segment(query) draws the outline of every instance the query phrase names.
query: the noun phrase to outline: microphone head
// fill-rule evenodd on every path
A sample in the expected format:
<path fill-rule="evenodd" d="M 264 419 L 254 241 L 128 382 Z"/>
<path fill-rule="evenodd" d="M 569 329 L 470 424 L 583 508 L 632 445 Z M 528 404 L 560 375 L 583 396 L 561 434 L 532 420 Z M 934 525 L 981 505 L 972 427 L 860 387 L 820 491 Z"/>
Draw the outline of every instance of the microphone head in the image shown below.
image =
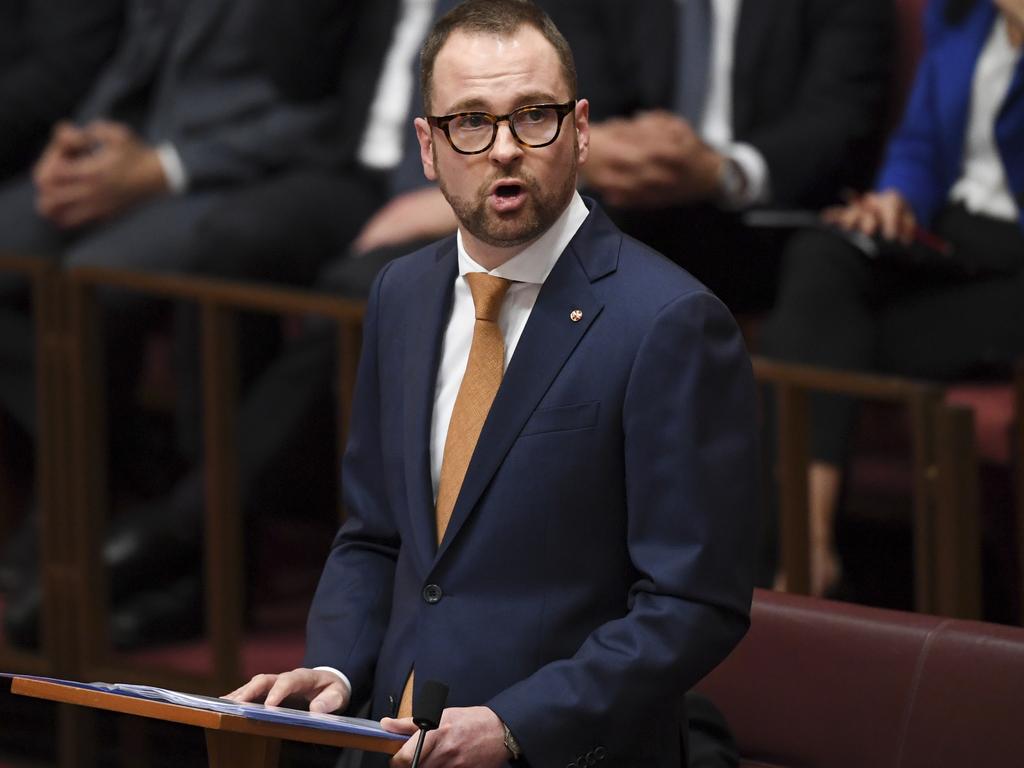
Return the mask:
<path fill-rule="evenodd" d="M 447 685 L 438 681 L 428 680 L 416 686 L 412 711 L 413 720 L 416 726 L 425 730 L 432 730 L 438 727 L 445 704 L 449 690 Z"/>

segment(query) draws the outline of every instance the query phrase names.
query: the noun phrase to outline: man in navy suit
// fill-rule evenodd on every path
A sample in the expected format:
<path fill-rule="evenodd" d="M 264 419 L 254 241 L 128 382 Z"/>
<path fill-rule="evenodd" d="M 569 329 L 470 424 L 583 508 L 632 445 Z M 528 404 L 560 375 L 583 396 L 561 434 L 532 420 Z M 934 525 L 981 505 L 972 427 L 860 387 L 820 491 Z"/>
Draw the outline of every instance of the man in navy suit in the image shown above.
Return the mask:
<path fill-rule="evenodd" d="M 429 118 L 415 120 L 425 174 L 436 179 L 459 219 L 458 234 L 385 266 L 371 291 L 343 484 L 349 517 L 336 538 L 309 615 L 306 667 L 279 675 L 260 675 L 230 695 L 237 700 L 307 698 L 313 711 L 335 711 L 370 700 L 370 713 L 391 730 L 412 735 L 415 728 L 399 704 L 411 680 L 443 680 L 451 687 L 441 727 L 425 741 L 425 765 L 577 765 L 680 766 L 683 694 L 730 652 L 749 626 L 757 504 L 755 406 L 751 371 L 739 332 L 724 305 L 684 271 L 619 231 L 594 204 L 576 194 L 577 166 L 588 158 L 589 103 L 576 97 L 572 53 L 554 25 L 528 0 L 470 0 L 438 21 L 423 50 L 423 92 Z M 475 305 L 476 282 L 510 281 L 496 321 L 503 344 L 502 374 L 447 520 L 435 515 L 449 494 L 446 473 L 463 407 L 462 391 L 477 365 L 478 325 L 488 312 Z M 413 739 L 393 759 L 393 765 L 409 765 Z"/>

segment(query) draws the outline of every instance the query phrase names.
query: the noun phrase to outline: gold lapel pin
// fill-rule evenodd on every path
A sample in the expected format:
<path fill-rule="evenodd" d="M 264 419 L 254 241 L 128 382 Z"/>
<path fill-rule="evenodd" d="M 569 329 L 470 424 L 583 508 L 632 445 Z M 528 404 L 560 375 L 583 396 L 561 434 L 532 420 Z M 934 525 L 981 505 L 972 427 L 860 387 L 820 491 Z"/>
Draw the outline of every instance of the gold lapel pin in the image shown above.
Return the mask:
<path fill-rule="evenodd" d="M 570 320 L 575 323 L 581 321 L 583 317 L 583 313 L 581 309 L 577 308 L 572 310 L 569 315 Z"/>

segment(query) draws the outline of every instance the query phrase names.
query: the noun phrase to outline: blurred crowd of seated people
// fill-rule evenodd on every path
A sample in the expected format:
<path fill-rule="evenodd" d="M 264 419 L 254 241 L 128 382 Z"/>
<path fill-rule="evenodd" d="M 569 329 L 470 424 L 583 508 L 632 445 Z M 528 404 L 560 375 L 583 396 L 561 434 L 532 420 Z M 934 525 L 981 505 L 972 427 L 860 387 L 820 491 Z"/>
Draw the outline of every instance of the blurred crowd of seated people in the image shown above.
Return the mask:
<path fill-rule="evenodd" d="M 786 246 L 782 284 L 764 333 L 762 352 L 781 359 L 842 369 L 891 372 L 924 379 L 945 380 L 981 373 L 1006 373 L 1024 354 L 1024 79 L 1024 0 L 937 0 L 929 4 L 924 14 L 925 47 L 901 123 L 887 143 L 885 157 L 872 189 L 824 212 L 825 226 L 798 234 Z M 812 405 L 811 464 L 808 477 L 814 594 L 825 594 L 835 589 L 843 573 L 835 541 L 835 523 L 855 414 L 855 404 L 843 396 L 822 396 Z"/>
<path fill-rule="evenodd" d="M 100 265 L 297 285 L 357 299 L 367 296 L 374 276 L 387 261 L 454 231 L 457 220 L 438 190 L 424 178 L 411 118 L 421 114 L 417 54 L 431 22 L 454 4 L 451 0 L 137 0 L 86 4 L 109 36 L 104 51 L 90 53 L 96 74 L 21 154 L 21 166 L 0 185 L 0 251 L 15 251 L 66 265 Z M 537 0 L 567 36 L 576 56 L 580 96 L 591 100 L 590 160 L 582 169 L 586 195 L 597 199 L 627 232 L 653 245 L 712 287 L 736 313 L 762 312 L 773 305 L 787 230 L 750 226 L 743 215 L 752 208 L 819 209 L 840 203 L 846 191 L 868 189 L 879 157 L 891 84 L 894 0 Z M 246 375 L 239 417 L 241 501 L 247 510 L 258 508 L 269 487 L 289 487 L 289 458 L 304 450 L 304 467 L 337 474 L 329 438 L 316 448 L 307 439 L 310 423 L 335 424 L 331 401 L 336 336 L 329 324 L 309 321 L 295 338 L 280 342 L 278 327 L 254 323 L 242 328 L 243 357 L 253 361 Z M 104 552 L 112 578 L 134 586 L 114 607 L 129 630 L 113 641 L 128 646 L 200 628 L 196 591 L 203 481 L 201 469 L 191 469 L 166 488 L 115 516 Z M 4 439 L 31 442 L 34 433 L 31 329 L 26 286 L 0 274 L 0 406 Z M 112 290 L 101 293 L 110 392 L 134 392 L 144 343 L 157 318 L 151 301 Z M 39 594 L 31 512 L 25 527 L 0 558 L 0 588 L 8 593 L 8 636 L 31 645 Z M 111 471 L 115 482 L 140 455 L 130 396 L 111 397 Z M 183 396 L 178 429 L 182 452 L 196 454 L 197 397 Z M 179 620 L 151 614 L 147 593 L 165 592 L 192 578 L 178 606 L 161 601 Z M 178 349 L 194 349 L 195 318 L 183 311 L 176 326 Z M 141 562 L 173 579 L 156 583 L 137 578 Z M 177 386 L 195 392 L 195 371 L 181 363 Z M 782 285 L 797 279 L 789 256 Z M 43 48 L 31 35 L 21 42 Z"/>

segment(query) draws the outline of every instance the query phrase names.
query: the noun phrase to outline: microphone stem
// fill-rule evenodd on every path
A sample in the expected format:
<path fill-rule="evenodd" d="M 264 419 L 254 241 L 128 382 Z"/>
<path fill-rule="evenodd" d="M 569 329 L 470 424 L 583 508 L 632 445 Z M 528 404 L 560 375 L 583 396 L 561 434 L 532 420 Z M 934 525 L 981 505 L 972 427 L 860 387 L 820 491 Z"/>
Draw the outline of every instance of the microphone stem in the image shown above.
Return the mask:
<path fill-rule="evenodd" d="M 419 761 L 422 748 L 427 731 L 425 728 L 420 728 L 419 736 L 415 750 L 413 759 L 411 764 L 411 768 L 417 768 Z"/>

